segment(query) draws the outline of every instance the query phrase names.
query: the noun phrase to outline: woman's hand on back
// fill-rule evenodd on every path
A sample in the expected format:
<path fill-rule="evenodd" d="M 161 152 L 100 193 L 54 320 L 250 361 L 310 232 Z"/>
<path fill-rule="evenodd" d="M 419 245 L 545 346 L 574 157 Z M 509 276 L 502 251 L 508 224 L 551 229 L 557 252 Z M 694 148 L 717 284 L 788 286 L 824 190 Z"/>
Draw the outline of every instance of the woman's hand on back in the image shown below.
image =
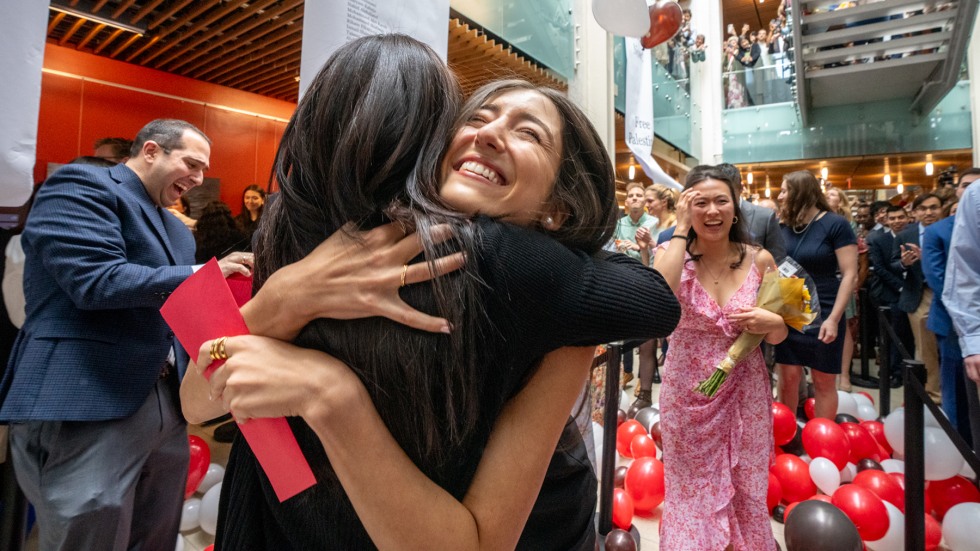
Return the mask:
<path fill-rule="evenodd" d="M 404 302 L 398 292 L 401 286 L 423 282 L 456 270 L 465 264 L 464 254 L 458 253 L 436 259 L 431 268 L 428 261 L 406 264 L 424 250 L 418 235 L 408 234 L 397 224 L 392 223 L 361 233 L 355 238 L 341 230 L 332 235 L 303 259 L 280 269 L 269 278 L 257 295 L 242 308 L 242 313 L 252 333 L 287 340 L 294 338 L 307 323 L 317 318 L 352 319 L 381 316 L 420 330 L 449 333 L 450 327 L 447 320 L 420 312 Z M 437 243 L 451 236 L 447 226 L 435 226 L 432 237 Z"/>

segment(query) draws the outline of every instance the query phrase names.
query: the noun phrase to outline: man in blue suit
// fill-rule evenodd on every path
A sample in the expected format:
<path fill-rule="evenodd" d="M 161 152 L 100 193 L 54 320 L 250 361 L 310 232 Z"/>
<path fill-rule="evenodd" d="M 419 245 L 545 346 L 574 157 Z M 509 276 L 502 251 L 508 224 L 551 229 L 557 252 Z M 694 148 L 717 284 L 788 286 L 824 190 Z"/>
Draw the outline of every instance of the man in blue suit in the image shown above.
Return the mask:
<path fill-rule="evenodd" d="M 922 235 L 927 228 L 942 219 L 942 201 L 936 194 L 926 193 L 915 197 L 912 208 L 918 221 L 896 235 L 892 250 L 892 269 L 897 272 L 904 271 L 904 282 L 897 303 L 899 309 L 907 313 L 915 343 L 915 358 L 923 362 L 927 372 L 926 391 L 937 404 L 941 402 L 939 363 L 939 348 L 934 333 L 926 327 L 929 310 L 932 303 L 933 292 L 924 279 L 921 258 Z"/>
<path fill-rule="evenodd" d="M 869 267 L 868 287 L 871 300 L 876 310 L 881 306 L 890 306 L 890 323 L 899 339 L 898 343 L 892 341 L 890 350 L 886 351 L 879 350 L 880 354 L 889 354 L 890 376 L 890 387 L 895 388 L 901 386 L 902 377 L 900 369 L 902 358 L 898 347 L 900 343 L 910 355 L 914 353 L 914 341 L 907 314 L 896 306 L 904 284 L 902 270 L 896 272 L 890 261 L 896 235 L 904 230 L 908 224 L 908 216 L 904 208 L 898 205 L 889 205 L 886 209 L 883 231 L 870 231 L 867 238 Z"/>
<path fill-rule="evenodd" d="M 172 550 L 177 537 L 189 457 L 186 426 L 178 406 L 178 370 L 186 369 L 187 359 L 158 311 L 166 298 L 193 270 L 195 243 L 190 231 L 165 209 L 188 190 L 201 184 L 209 162 L 210 142 L 202 132 L 187 122 L 167 119 L 150 122 L 137 134 L 128 162 L 107 168 L 67 164 L 41 186 L 24 230 L 26 318 L 0 386 L 0 422 L 10 423 L 11 454 L 18 483 L 37 510 L 41 550 Z M 250 259 L 243 253 L 234 253 L 221 262 L 224 274 L 249 273 Z"/>
<path fill-rule="evenodd" d="M 967 386 L 964 371 L 963 357 L 951 319 L 942 301 L 948 255 L 955 219 L 952 215 L 927 227 L 923 234 L 921 266 L 925 280 L 934 293 L 927 320 L 927 328 L 935 334 L 940 348 L 940 378 L 943 410 L 954 426 L 967 442 L 972 441 L 967 392 L 974 393 L 969 399 L 976 400 L 977 387 L 974 383 Z M 980 177 L 980 168 L 971 168 L 960 175 L 956 189 L 957 198 L 961 197 L 968 186 Z"/>

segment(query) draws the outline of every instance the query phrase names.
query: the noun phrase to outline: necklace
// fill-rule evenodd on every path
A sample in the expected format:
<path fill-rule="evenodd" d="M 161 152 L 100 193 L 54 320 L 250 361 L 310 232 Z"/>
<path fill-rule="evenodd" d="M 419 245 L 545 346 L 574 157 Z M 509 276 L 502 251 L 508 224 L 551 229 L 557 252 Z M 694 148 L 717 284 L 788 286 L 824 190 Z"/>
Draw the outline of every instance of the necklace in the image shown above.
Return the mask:
<path fill-rule="evenodd" d="M 712 270 L 708 268 L 707 263 L 702 260 L 701 265 L 705 270 L 712 280 L 715 285 L 718 285 L 721 278 L 725 272 L 725 268 L 722 269 L 720 274 L 714 274 Z"/>
<path fill-rule="evenodd" d="M 798 229 L 795 227 L 791 228 L 796 234 L 800 234 L 805 232 L 820 213 L 819 209 L 818 212 L 812 216 L 810 220 L 801 228 L 803 229 Z"/>

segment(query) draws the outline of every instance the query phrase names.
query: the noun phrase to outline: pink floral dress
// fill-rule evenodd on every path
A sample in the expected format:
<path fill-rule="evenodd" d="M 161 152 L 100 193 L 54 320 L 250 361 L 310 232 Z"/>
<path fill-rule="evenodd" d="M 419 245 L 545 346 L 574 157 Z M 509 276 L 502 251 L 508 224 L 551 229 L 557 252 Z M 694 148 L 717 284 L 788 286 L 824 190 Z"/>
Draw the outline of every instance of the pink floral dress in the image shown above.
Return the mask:
<path fill-rule="evenodd" d="M 671 338 L 663 370 L 663 381 L 660 395 L 665 474 L 665 497 L 661 527 L 661 550 L 721 551 L 731 543 L 735 550 L 763 551 L 776 549 L 766 504 L 768 473 L 773 447 L 771 412 L 772 395 L 768 374 L 761 352 L 757 350 L 733 369 L 727 380 L 712 399 L 694 392 L 696 384 L 710 376 L 740 332 L 725 317 L 740 307 L 754 307 L 761 276 L 750 253 L 745 259 L 751 266 L 744 282 L 724 306 L 719 306 L 701 285 L 687 255 L 678 295 L 682 310 L 681 319 Z"/>

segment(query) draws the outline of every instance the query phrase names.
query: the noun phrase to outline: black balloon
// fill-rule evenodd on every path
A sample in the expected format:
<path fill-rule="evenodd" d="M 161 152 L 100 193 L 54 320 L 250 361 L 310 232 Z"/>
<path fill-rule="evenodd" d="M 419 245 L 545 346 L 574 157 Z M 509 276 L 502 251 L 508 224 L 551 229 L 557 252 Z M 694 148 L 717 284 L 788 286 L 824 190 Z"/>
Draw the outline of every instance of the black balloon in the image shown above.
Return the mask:
<path fill-rule="evenodd" d="M 877 470 L 882 471 L 884 470 L 881 464 L 874 460 L 870 458 L 864 458 L 859 461 L 857 465 L 857 473 L 866 470 Z"/>
<path fill-rule="evenodd" d="M 605 545 L 604 547 L 606 551 L 637 551 L 637 544 L 633 537 L 629 532 L 619 529 L 614 529 L 607 534 L 605 538 Z"/>
<path fill-rule="evenodd" d="M 802 442 L 802 428 L 801 423 L 798 422 L 798 430 L 791 441 L 784 445 L 780 446 L 784 452 L 798 456 L 804 455 L 805 451 Z"/>
<path fill-rule="evenodd" d="M 659 416 L 659 410 L 652 407 L 645 407 L 636 412 L 634 419 L 636 420 L 650 432 L 652 426 L 655 421 L 655 418 Z"/>
<path fill-rule="evenodd" d="M 806 500 L 798 504 L 793 510 L 793 515 L 786 520 L 784 533 L 787 551 L 860 551 L 864 548 L 858 532 L 853 522 L 838 508 L 832 504 L 817 500 Z"/>
<path fill-rule="evenodd" d="M 628 468 L 626 465 L 617 467 L 614 473 L 614 488 L 624 488 L 624 482 Z"/>
<path fill-rule="evenodd" d="M 619 409 L 617 413 L 617 427 L 622 424 L 628 419 L 627 414 L 624 410 L 620 409 Z"/>
<path fill-rule="evenodd" d="M 781 524 L 785 522 L 784 518 L 786 506 L 782 504 L 777 504 L 773 509 L 772 515 L 773 519 Z"/>
<path fill-rule="evenodd" d="M 838 424 L 845 422 L 856 423 L 854 424 L 859 424 L 860 422 L 857 418 L 849 414 L 843 413 L 838 413 L 835 418 L 835 422 Z"/>

